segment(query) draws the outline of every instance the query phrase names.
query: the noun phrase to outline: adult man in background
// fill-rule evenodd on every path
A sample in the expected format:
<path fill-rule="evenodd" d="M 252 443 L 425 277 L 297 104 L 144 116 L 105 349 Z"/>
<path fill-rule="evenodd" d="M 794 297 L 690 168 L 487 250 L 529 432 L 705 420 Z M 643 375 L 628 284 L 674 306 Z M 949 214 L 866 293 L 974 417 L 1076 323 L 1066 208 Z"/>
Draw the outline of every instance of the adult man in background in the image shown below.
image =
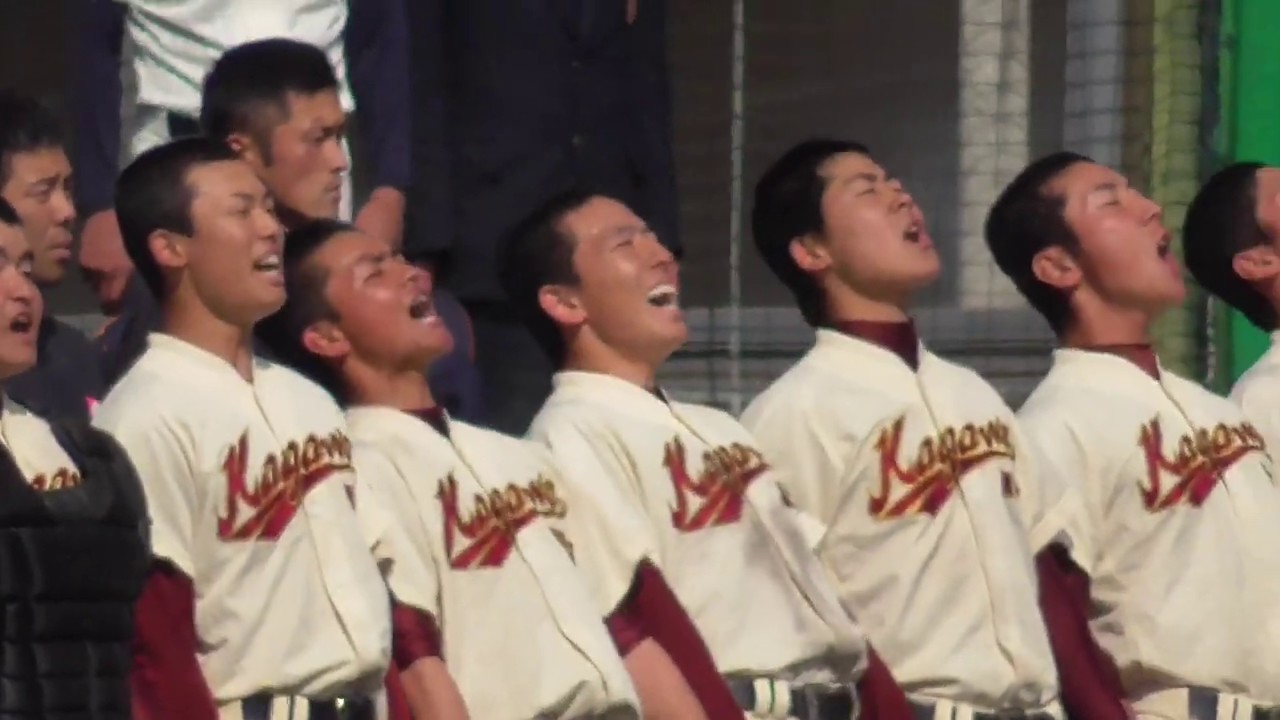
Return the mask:
<path fill-rule="evenodd" d="M 543 0 L 515 3 L 504 0 L 415 0 L 408 5 L 414 39 L 412 65 L 415 70 L 413 160 L 416 171 L 406 252 L 412 258 L 431 258 L 445 283 L 463 302 L 474 322 L 477 362 L 484 383 L 487 424 L 509 433 L 522 434 L 549 391 L 552 363 L 514 313 L 498 285 L 497 246 L 517 223 L 561 190 L 581 185 L 620 199 L 636 210 L 677 255 L 675 186 L 671 144 L 671 108 L 665 48 L 666 0 Z"/>
<path fill-rule="evenodd" d="M 227 50 L 250 41 L 277 36 L 293 38 L 321 48 L 337 76 L 337 93 L 345 112 L 359 107 L 375 187 L 356 219 L 358 226 L 395 244 L 401 239 L 405 189 L 409 181 L 409 128 L 406 45 L 403 0 L 321 0 L 181 0 L 177 2 L 150 0 L 87 0 L 76 57 L 78 102 L 76 165 L 80 177 L 77 190 L 86 218 L 80 261 L 108 316 L 121 301 L 131 269 L 122 246 L 112 206 L 113 186 L 121 154 L 123 85 L 121 75 L 126 35 L 133 51 L 130 66 L 137 79 L 135 112 L 123 136 L 127 159 L 177 136 L 199 134 L 202 80 L 217 59 Z M 346 187 L 346 210 L 350 212 L 350 188 Z"/>
<path fill-rule="evenodd" d="M 62 283 L 72 257 L 72 228 L 77 216 L 71 192 L 72 170 L 65 150 L 61 128 L 51 112 L 34 99 L 11 91 L 0 92 L 0 196 L 16 209 L 33 256 L 31 279 L 46 289 Z M 26 407 L 46 418 L 87 418 L 90 404 L 101 397 L 105 388 L 90 343 L 78 329 L 47 314 L 40 323 L 38 360 L 33 368 L 7 381 L 8 392 Z"/>

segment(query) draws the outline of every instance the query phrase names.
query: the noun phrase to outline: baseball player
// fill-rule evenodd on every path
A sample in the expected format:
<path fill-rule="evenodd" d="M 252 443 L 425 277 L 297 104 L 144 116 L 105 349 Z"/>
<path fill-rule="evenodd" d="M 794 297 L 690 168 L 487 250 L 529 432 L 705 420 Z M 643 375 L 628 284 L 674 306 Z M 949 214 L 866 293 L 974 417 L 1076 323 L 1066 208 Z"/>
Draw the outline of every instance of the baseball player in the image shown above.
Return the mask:
<path fill-rule="evenodd" d="M 591 505 L 612 519 L 612 527 L 575 547 L 579 564 L 588 567 L 604 605 L 614 606 L 629 588 L 631 568 L 643 558 L 656 563 L 693 619 L 743 710 L 757 718 L 849 718 L 860 699 L 854 681 L 862 677 L 863 697 L 873 700 L 868 717 L 911 717 L 903 696 L 881 666 L 864 678 L 869 652 L 861 632 L 842 608 L 809 546 L 800 515 L 787 503 L 768 460 L 749 433 L 732 418 L 719 410 L 672 401 L 656 386 L 655 372 L 685 340 L 686 330 L 680 309 L 676 261 L 635 213 L 611 198 L 573 191 L 549 203 L 512 237 L 503 259 L 502 276 L 508 294 L 526 314 L 532 331 L 561 362 L 551 397 L 534 420 L 530 435 L 550 448 L 562 471 L 570 503 Z"/>
<path fill-rule="evenodd" d="M 435 312 L 428 275 L 393 255 L 387 245 L 337 221 L 318 221 L 288 234 L 284 263 L 288 302 L 255 331 L 279 358 L 327 385 L 348 404 L 347 416 L 353 440 L 390 464 L 394 470 L 366 474 L 378 479 L 400 526 L 412 535 L 414 553 L 426 557 L 435 572 L 410 578 L 393 570 L 389 581 L 398 600 L 416 609 L 437 638 L 430 651 L 448 648 L 447 663 L 474 718 L 637 717 L 638 707 L 628 669 L 649 717 L 717 717 L 714 705 L 704 711 L 690 684 L 707 675 L 720 686 L 709 657 L 684 613 L 655 612 L 645 585 L 662 579 L 642 575 L 619 605 L 602 614 L 573 561 L 576 551 L 571 526 L 589 524 L 594 534 L 604 532 L 610 519 L 596 514 L 570 524 L 569 519 L 594 510 L 568 502 L 547 452 L 535 444 L 452 420 L 438 405 L 420 369 L 446 353 L 453 341 Z M 691 658 L 686 643 L 670 649 L 687 664 L 700 661 L 706 671 L 685 677 L 652 628 L 683 628 L 697 645 Z M 742 718 L 727 691 L 721 718 Z"/>
<path fill-rule="evenodd" d="M 1021 426 L 1079 501 L 1066 530 L 1071 558 L 1088 577 L 1091 632 L 1117 665 L 1125 692 L 1139 718 L 1210 719 L 1266 717 L 1275 712 L 1278 640 L 1276 543 L 1280 502 L 1261 434 L 1232 403 L 1162 368 L 1150 344 L 1150 325 L 1184 299 L 1184 285 L 1158 205 L 1135 190 L 1121 174 L 1074 153 L 1058 152 L 1031 163 L 1006 187 L 988 215 L 985 237 L 1000 268 L 1047 321 L 1061 342 L 1050 371 L 1019 412 Z"/>
<path fill-rule="evenodd" d="M 1280 196 L 1280 169 L 1255 163 L 1235 163 L 1215 173 L 1202 187 L 1191 204 L 1184 223 L 1183 242 L 1187 268 L 1201 286 L 1235 308 L 1260 329 L 1272 335 L 1272 347 L 1237 380 L 1230 394 L 1266 441 L 1273 456 L 1280 447 L 1280 355 L 1275 341 L 1280 327 L 1280 289 L 1274 287 L 1280 274 L 1280 226 L 1277 222 L 1277 200 Z"/>
<path fill-rule="evenodd" d="M 134 677 L 135 702 L 148 718 L 320 719 L 339 711 L 352 718 L 385 717 L 380 688 L 391 658 L 390 600 L 356 516 L 351 447 L 342 413 L 323 390 L 289 370 L 253 356 L 250 341 L 253 324 L 283 304 L 282 234 L 266 190 L 251 168 L 221 141 L 190 137 L 142 153 L 120 176 L 115 205 L 131 261 L 160 301 L 164 319 L 162 331 L 151 336 L 147 350 L 105 398 L 94 422 L 118 438 L 139 471 L 149 505 L 154 566 L 139 604 Z"/>
<path fill-rule="evenodd" d="M 836 579 L 843 604 L 861 622 L 922 717 L 951 718 L 997 714 L 1036 718 L 1062 717 L 1054 659 L 1039 608 L 1033 555 L 1047 543 L 1040 493 L 1010 409 L 979 375 L 930 353 L 919 340 L 906 310 L 911 296 L 936 279 L 941 266 L 920 210 L 898 180 L 890 176 L 861 144 L 825 139 L 802 142 L 774 161 L 757 184 L 752 218 L 754 241 L 764 261 L 795 296 L 805 320 L 817 329 L 816 343 L 808 353 L 748 406 L 742 420 L 785 477 L 785 487 L 797 505 L 821 523 L 817 554 Z"/>
<path fill-rule="evenodd" d="M 146 568 L 145 509 L 137 479 L 118 445 L 82 422 L 50 422 L 14 401 L 5 391 L 0 410 L 0 551 L 3 555 L 0 594 L 0 718 L 64 717 L 118 719 L 131 718 L 127 660 L 132 636 L 132 606 L 142 588 Z M 0 198 L 0 384 L 35 365 L 42 310 L 41 296 L 31 278 L 34 255 L 12 206 Z"/>

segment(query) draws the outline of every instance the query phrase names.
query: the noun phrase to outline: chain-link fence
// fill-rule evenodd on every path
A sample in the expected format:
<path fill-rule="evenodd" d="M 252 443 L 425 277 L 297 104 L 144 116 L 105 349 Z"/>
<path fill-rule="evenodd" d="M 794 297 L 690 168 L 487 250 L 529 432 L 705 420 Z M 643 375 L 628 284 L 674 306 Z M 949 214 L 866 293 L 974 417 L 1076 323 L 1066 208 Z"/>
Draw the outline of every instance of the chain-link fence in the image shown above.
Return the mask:
<path fill-rule="evenodd" d="M 868 143 L 887 169 L 902 177 L 925 211 L 944 262 L 944 276 L 918 306 L 916 322 L 935 351 L 977 368 L 1018 404 L 1048 367 L 1053 338 L 990 261 L 981 233 L 984 215 L 1001 187 L 1031 158 L 1059 148 L 1076 150 L 1119 168 L 1166 207 L 1166 220 L 1175 235 L 1202 168 L 1213 162 L 1208 143 L 1216 114 L 1217 1 L 1184 0 L 800 0 L 701 0 L 678 4 L 670 31 L 676 106 L 677 157 L 685 244 L 684 289 L 692 341 L 667 370 L 665 382 L 682 395 L 737 410 L 804 351 L 812 337 L 785 293 L 754 254 L 747 221 L 752 186 L 767 163 L 794 142 L 813 135 L 832 135 Z M 1195 291 L 1184 308 L 1158 327 L 1164 363 L 1190 376 L 1207 379 L 1206 300 Z"/>

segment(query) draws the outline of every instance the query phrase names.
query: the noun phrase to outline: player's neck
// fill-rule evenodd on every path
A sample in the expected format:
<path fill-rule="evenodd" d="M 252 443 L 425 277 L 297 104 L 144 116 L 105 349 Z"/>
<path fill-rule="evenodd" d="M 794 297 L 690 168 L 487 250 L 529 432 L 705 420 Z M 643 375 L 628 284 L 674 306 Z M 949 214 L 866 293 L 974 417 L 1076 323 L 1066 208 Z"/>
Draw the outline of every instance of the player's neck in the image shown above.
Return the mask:
<path fill-rule="evenodd" d="M 1060 342 L 1065 347 L 1087 349 L 1100 347 L 1150 345 L 1150 328 L 1153 320 L 1144 314 L 1138 313 L 1125 314 L 1113 313 L 1106 317 L 1078 317 L 1060 334 Z"/>
<path fill-rule="evenodd" d="M 383 370 L 352 362 L 341 369 L 349 392 L 351 404 L 381 406 L 410 411 L 424 410 L 436 406 L 436 401 L 431 391 L 425 375 L 421 368 L 406 370 Z"/>
<path fill-rule="evenodd" d="M 628 357 L 605 345 L 598 343 L 576 343 L 567 350 L 562 370 L 590 372 L 612 376 L 651 390 L 656 387 L 656 366 L 652 363 Z"/>
<path fill-rule="evenodd" d="M 226 323 L 214 317 L 205 309 L 190 308 L 179 302 L 172 302 L 164 306 L 162 326 L 164 332 L 203 350 L 227 362 L 247 381 L 252 381 L 252 327 L 241 327 Z"/>
<path fill-rule="evenodd" d="M 843 287 L 841 291 L 828 293 L 826 304 L 826 317 L 839 321 L 894 322 L 902 322 L 910 320 L 904 303 L 888 302 L 869 298 Z"/>

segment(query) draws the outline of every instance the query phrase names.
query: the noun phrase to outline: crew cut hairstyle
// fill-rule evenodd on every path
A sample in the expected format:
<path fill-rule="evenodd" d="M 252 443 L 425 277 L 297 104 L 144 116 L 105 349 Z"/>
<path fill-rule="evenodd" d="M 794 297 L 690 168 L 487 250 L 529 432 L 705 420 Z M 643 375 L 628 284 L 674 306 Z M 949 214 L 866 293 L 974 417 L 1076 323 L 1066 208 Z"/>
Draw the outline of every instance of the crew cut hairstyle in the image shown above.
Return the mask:
<path fill-rule="evenodd" d="M 1259 328 L 1267 332 L 1275 331 L 1280 321 L 1269 299 L 1248 281 L 1238 275 L 1233 266 L 1234 256 L 1255 247 L 1272 244 L 1256 217 L 1257 172 L 1265 166 L 1255 162 L 1240 162 L 1225 167 L 1213 174 L 1196 195 L 1189 206 L 1183 225 L 1183 243 L 1185 264 L 1197 283 L 1241 313 Z"/>
<path fill-rule="evenodd" d="M 333 68 L 322 50 L 308 43 L 282 38 L 271 38 L 243 44 L 227 50 L 215 63 L 204 79 L 201 102 L 200 124 L 209 136 L 224 140 L 234 133 L 245 133 L 263 148 L 264 162 L 271 163 L 270 141 L 273 129 L 289 117 L 288 94 L 307 96 L 338 89 L 338 82 Z"/>
<path fill-rule="evenodd" d="M 542 288 L 549 285 L 575 285 L 580 281 L 572 263 L 577 240 L 562 227 L 565 217 L 601 195 L 582 188 L 572 188 L 553 196 L 516 226 L 504 242 L 499 261 L 499 278 L 508 303 L 516 315 L 525 323 L 539 345 L 558 366 L 563 362 L 566 349 L 560 328 L 540 307 L 539 294 Z"/>
<path fill-rule="evenodd" d="M 287 233 L 282 261 L 285 280 L 286 300 L 280 309 L 255 325 L 254 336 L 273 360 L 290 367 L 322 387 L 340 403 L 345 403 L 347 394 L 340 375 L 326 359 L 309 351 L 303 343 L 303 335 L 310 326 L 324 320 L 337 321 L 338 315 L 325 296 L 329 273 L 312 261 L 314 254 L 337 235 L 358 231 L 352 224 L 338 220 L 324 218 L 310 221 Z"/>
<path fill-rule="evenodd" d="M 141 154 L 122 171 L 116 183 L 115 207 L 124 247 L 140 278 L 157 299 L 162 299 L 166 293 L 162 272 L 150 249 L 149 239 L 153 233 L 162 230 L 188 236 L 195 234 L 191 212 L 195 191 L 190 182 L 190 172 L 201 166 L 240 159 L 225 143 L 211 138 L 196 136 L 173 141 L 153 148 Z"/>
<path fill-rule="evenodd" d="M 6 185 L 11 177 L 13 157 L 19 154 L 48 149 L 65 147 L 65 139 L 59 122 L 50 110 L 34 98 L 11 89 L 0 90 L 0 187 Z"/>
<path fill-rule="evenodd" d="M 822 173 L 828 162 L 835 156 L 850 153 L 871 157 L 869 149 L 860 143 L 835 139 L 819 138 L 805 141 L 794 146 L 769 166 L 755 186 L 751 220 L 754 244 L 765 263 L 779 280 L 790 290 L 804 319 L 813 327 L 827 322 L 825 297 L 815 279 L 796 264 L 791 254 L 791 242 L 807 235 L 820 235 L 826 227 L 822 213 L 822 200 L 829 181 Z"/>
<path fill-rule="evenodd" d="M 1089 157 L 1071 152 L 1061 151 L 1037 159 L 1021 171 L 1002 191 L 986 218 L 984 232 L 987 245 L 997 265 L 1026 299 L 1044 318 L 1054 332 L 1059 335 L 1066 330 L 1072 318 L 1068 294 L 1036 277 L 1032 267 L 1036 255 L 1049 247 L 1060 246 L 1075 257 L 1080 248 L 1078 239 L 1067 223 L 1064 214 L 1066 198 L 1049 190 L 1048 185 L 1063 172 L 1076 164 L 1093 162 Z"/>

